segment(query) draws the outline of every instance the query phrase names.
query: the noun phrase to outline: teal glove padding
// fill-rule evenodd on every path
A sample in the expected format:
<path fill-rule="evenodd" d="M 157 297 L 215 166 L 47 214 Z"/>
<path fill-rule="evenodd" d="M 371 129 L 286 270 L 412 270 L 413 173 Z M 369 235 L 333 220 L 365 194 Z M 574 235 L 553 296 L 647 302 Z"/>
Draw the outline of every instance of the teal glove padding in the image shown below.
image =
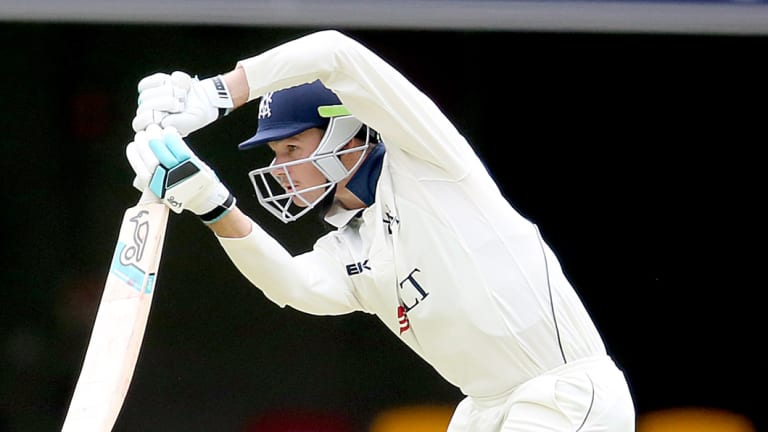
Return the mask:
<path fill-rule="evenodd" d="M 235 199 L 211 169 L 195 155 L 174 128 L 161 129 L 158 125 L 151 125 L 144 131 L 139 132 L 125 150 L 130 164 L 136 174 L 133 186 L 142 191 L 147 188 L 164 202 L 174 213 L 180 213 L 186 209 L 200 216 L 205 223 L 212 223 L 224 216 L 235 204 Z"/>

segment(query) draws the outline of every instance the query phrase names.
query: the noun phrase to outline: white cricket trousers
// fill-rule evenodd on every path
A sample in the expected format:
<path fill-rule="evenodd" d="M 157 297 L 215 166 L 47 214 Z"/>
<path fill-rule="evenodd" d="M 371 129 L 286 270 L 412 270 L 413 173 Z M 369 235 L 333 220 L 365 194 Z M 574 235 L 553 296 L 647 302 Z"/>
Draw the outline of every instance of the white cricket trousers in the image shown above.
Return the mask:
<path fill-rule="evenodd" d="M 491 398 L 480 398 L 466 397 L 458 405 L 449 424 L 447 432 L 634 432 L 636 421 L 634 404 L 625 375 L 607 355 L 583 359 L 566 364 L 521 384 L 506 394 Z"/>

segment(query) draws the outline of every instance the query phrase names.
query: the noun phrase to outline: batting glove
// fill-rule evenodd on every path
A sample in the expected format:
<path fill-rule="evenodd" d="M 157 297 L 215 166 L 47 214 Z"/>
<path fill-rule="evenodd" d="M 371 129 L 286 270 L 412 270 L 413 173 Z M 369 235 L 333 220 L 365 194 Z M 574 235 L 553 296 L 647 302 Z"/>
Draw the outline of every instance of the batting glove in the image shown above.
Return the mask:
<path fill-rule="evenodd" d="M 213 223 L 225 215 L 235 204 L 235 199 L 213 171 L 196 156 L 173 127 L 163 129 L 154 124 L 136 133 L 134 140 L 126 147 L 126 154 L 129 162 L 136 175 L 133 186 L 142 191 L 147 188 L 158 197 L 175 213 L 180 213 L 186 209 L 199 216 L 206 223 Z"/>
<path fill-rule="evenodd" d="M 207 125 L 228 113 L 234 106 L 230 93 L 221 75 L 201 80 L 184 72 L 176 71 L 171 74 L 157 73 L 144 78 L 138 83 L 138 106 L 132 125 L 134 131 L 138 132 L 143 130 L 151 124 L 158 124 L 163 127 L 174 127 L 183 137 Z"/>

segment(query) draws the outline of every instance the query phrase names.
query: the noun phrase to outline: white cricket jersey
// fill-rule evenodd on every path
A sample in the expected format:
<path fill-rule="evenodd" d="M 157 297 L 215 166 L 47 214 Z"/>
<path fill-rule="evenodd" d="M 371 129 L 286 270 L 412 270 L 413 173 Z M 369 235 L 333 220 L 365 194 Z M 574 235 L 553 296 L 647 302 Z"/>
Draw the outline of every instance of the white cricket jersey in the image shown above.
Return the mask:
<path fill-rule="evenodd" d="M 501 192 L 472 148 L 434 103 L 393 68 L 364 47 L 334 30 L 311 34 L 240 62 L 247 74 L 251 100 L 271 91 L 319 79 L 336 93 L 351 113 L 380 133 L 387 148 L 373 203 L 358 217 L 347 215 L 348 224 L 318 239 L 312 251 L 294 257 L 255 223 L 252 234 L 242 239 L 218 239 L 238 269 L 273 302 L 317 315 L 336 315 L 359 311 L 374 314 L 397 336 L 467 396 L 488 397 L 504 393 L 529 379 L 572 360 L 606 354 L 604 343 L 576 292 L 564 275 L 556 257 L 539 234 L 536 226 L 516 212 Z"/>

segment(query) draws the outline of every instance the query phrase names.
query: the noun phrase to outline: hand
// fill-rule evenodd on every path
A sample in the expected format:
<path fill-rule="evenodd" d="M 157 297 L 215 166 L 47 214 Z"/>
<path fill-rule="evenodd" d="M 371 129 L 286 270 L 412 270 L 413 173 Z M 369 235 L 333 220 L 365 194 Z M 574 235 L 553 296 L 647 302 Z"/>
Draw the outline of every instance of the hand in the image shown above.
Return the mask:
<path fill-rule="evenodd" d="M 183 137 L 209 124 L 228 113 L 234 106 L 230 93 L 221 75 L 203 80 L 190 77 L 187 73 L 176 71 L 169 75 L 164 73 L 157 73 L 144 78 L 138 83 L 139 99 L 138 106 L 132 125 L 134 131 L 138 132 L 143 130 L 151 124 L 158 124 L 162 127 L 174 127 Z"/>
<path fill-rule="evenodd" d="M 211 223 L 219 219 L 235 205 L 235 199 L 211 169 L 196 156 L 173 127 L 163 128 L 153 123 L 144 130 L 137 132 L 134 139 L 126 148 L 126 154 L 129 162 L 136 175 L 133 185 L 141 191 L 148 188 L 176 213 L 181 213 L 185 208 L 201 217 L 204 222 Z"/>

